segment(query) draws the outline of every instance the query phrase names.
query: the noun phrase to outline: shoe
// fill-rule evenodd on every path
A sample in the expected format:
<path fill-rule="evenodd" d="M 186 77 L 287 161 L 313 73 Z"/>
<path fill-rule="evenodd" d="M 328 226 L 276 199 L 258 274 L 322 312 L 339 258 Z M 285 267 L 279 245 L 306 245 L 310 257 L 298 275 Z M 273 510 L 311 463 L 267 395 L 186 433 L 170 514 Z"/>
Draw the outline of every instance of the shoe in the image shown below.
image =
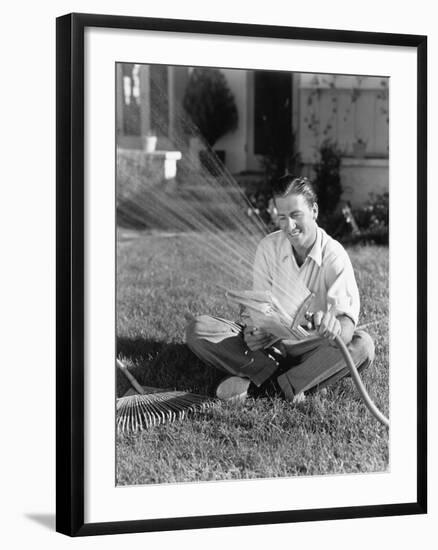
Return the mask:
<path fill-rule="evenodd" d="M 301 392 L 297 394 L 292 398 L 292 403 L 295 405 L 297 405 L 305 402 L 306 400 L 306 396 L 304 392 Z"/>
<path fill-rule="evenodd" d="M 251 382 L 248 378 L 244 378 L 236 376 L 230 376 L 221 381 L 218 386 L 216 390 L 216 395 L 220 400 L 232 402 L 241 402 L 245 401 L 248 392 L 248 388 Z"/>

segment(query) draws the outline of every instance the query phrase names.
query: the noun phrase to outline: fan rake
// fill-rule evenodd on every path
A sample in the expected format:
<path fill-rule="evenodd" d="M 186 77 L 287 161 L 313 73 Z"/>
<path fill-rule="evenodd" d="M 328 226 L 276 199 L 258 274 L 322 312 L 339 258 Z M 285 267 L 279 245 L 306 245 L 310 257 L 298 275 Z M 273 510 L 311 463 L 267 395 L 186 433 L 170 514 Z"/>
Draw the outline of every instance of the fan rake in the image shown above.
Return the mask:
<path fill-rule="evenodd" d="M 215 399 L 185 391 L 179 391 L 167 390 L 140 385 L 124 364 L 120 360 L 116 359 L 117 366 L 129 381 L 132 387 L 123 397 L 117 399 L 116 412 L 116 425 L 119 433 L 128 433 L 135 432 L 155 426 L 180 420 L 196 414 L 203 413 L 214 405 Z M 134 389 L 139 393 L 133 393 Z"/>

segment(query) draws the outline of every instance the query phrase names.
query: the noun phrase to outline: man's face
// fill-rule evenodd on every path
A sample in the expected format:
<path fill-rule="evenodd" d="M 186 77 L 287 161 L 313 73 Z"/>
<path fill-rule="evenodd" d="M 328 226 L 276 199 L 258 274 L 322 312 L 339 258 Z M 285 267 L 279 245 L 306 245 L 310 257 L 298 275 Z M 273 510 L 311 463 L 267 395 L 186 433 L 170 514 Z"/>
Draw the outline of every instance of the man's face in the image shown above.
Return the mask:
<path fill-rule="evenodd" d="M 294 247 L 303 248 L 307 248 L 313 245 L 316 235 L 316 221 L 318 213 L 318 208 L 316 203 L 310 206 L 303 195 L 299 194 L 291 194 L 284 198 L 275 197 L 275 203 L 280 229 L 284 231 L 287 235 L 289 240 Z"/>

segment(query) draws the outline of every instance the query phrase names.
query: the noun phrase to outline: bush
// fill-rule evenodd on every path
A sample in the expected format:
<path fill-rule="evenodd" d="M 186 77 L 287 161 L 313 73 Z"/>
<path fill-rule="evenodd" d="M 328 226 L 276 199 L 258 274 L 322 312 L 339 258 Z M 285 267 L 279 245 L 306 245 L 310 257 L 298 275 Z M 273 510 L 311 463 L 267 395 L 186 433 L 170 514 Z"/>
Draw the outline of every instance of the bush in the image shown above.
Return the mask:
<path fill-rule="evenodd" d="M 327 217 L 334 213 L 339 203 L 343 191 L 340 176 L 341 152 L 333 142 L 325 140 L 321 146 L 319 151 L 320 157 L 320 161 L 314 166 L 315 174 L 314 186 L 318 198 L 318 202 L 320 213 L 322 217 Z"/>
<path fill-rule="evenodd" d="M 351 227 L 346 220 L 344 216 L 342 211 L 338 209 L 338 210 L 329 214 L 323 214 L 318 216 L 318 225 L 324 229 L 329 235 L 337 239 L 342 240 L 351 233 Z"/>
<path fill-rule="evenodd" d="M 389 222 L 389 193 L 380 194 L 370 193 L 370 198 L 368 201 L 366 206 L 361 209 L 354 210 L 354 213 L 356 221 L 361 229 L 370 230 L 380 228 L 388 228 Z"/>
<path fill-rule="evenodd" d="M 216 68 L 195 68 L 191 74 L 185 93 L 183 104 L 185 110 L 199 130 L 203 137 L 211 147 L 224 135 L 236 129 L 238 124 L 238 114 L 233 95 L 227 84 L 224 74 Z"/>
<path fill-rule="evenodd" d="M 360 235 L 363 241 L 370 242 L 377 244 L 388 244 L 389 240 L 389 192 L 381 194 L 370 193 L 370 198 L 366 206 L 360 209 L 354 209 L 353 214 L 360 230 Z"/>
<path fill-rule="evenodd" d="M 377 194 L 371 193 L 370 198 L 366 205 L 361 208 L 356 208 L 349 211 L 357 226 L 357 230 L 354 230 L 353 225 L 349 223 L 343 211 L 339 211 L 320 220 L 320 225 L 326 229 L 329 234 L 345 243 L 362 243 L 387 245 L 389 241 L 389 193 Z"/>
<path fill-rule="evenodd" d="M 250 173 L 246 174 L 235 175 L 237 184 L 246 197 L 248 204 L 246 212 L 249 217 L 256 215 L 265 223 L 269 231 L 273 231 L 277 229 L 276 225 L 272 219 L 270 209 L 270 202 L 272 197 L 271 184 L 265 177 L 258 174 L 251 175 Z"/>

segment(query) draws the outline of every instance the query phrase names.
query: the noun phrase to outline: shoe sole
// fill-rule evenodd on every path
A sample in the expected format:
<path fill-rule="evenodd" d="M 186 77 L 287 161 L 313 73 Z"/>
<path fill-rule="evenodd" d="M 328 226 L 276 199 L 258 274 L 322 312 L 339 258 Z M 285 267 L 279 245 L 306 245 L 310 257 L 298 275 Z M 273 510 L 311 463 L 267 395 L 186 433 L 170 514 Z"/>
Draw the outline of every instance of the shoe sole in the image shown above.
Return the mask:
<path fill-rule="evenodd" d="M 250 384 L 250 380 L 246 378 L 242 378 L 237 376 L 232 376 L 222 381 L 218 386 L 216 391 L 216 395 L 220 400 L 227 401 L 242 401 L 246 400 L 248 388 Z"/>

